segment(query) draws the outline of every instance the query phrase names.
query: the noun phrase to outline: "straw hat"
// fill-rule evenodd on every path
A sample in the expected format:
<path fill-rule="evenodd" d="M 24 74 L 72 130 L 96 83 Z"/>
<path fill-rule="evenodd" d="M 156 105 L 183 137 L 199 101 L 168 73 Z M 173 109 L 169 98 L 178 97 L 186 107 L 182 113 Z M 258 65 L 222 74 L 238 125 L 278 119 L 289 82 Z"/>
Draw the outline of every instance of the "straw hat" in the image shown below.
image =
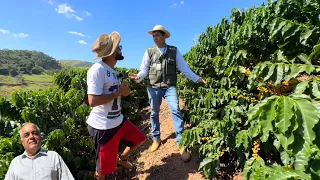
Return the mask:
<path fill-rule="evenodd" d="M 95 60 L 99 58 L 107 57 L 111 55 L 115 52 L 119 45 L 121 40 L 120 34 L 119 33 L 115 31 L 110 34 L 101 34 L 99 38 L 97 38 L 92 47 L 92 52 L 95 52 L 96 54 Z"/>
<path fill-rule="evenodd" d="M 169 38 L 170 36 L 169 30 L 168 32 L 162 25 L 157 25 L 153 28 L 154 29 L 147 32 L 152 35 L 154 31 L 163 31 L 165 34 L 166 38 Z"/>

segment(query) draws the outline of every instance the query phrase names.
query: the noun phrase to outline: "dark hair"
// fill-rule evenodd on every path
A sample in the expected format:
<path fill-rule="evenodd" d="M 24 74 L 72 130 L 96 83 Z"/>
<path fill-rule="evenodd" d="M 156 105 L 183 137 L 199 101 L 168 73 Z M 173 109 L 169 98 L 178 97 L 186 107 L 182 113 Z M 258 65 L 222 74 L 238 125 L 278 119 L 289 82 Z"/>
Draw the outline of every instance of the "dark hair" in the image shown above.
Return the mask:
<path fill-rule="evenodd" d="M 156 31 L 153 32 L 160 32 L 164 37 L 165 34 L 166 33 L 160 30 L 156 30 Z"/>

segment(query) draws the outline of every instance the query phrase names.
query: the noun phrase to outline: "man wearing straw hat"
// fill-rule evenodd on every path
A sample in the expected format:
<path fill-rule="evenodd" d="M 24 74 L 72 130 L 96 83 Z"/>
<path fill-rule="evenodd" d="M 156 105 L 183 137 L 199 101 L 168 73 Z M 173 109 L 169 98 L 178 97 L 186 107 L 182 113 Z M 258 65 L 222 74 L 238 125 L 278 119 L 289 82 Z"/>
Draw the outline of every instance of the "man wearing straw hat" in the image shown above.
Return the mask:
<path fill-rule="evenodd" d="M 96 53 L 95 59 L 101 58 L 102 60 L 96 63 L 89 69 L 87 74 L 88 98 L 88 103 L 93 108 L 87 120 L 89 134 L 94 140 L 96 152 L 96 171 L 95 175 L 97 179 L 105 179 L 105 175 L 110 174 L 114 172 L 117 164 L 127 168 L 132 168 L 132 164 L 127 159 L 130 154 L 140 146 L 142 145 L 146 138 L 144 134 L 127 119 L 121 114 L 121 96 L 128 96 L 130 93 L 129 83 L 123 81 L 120 86 L 119 74 L 115 69 L 116 62 L 123 59 L 120 43 L 121 38 L 119 32 L 114 32 L 110 34 L 101 34 L 93 44 L 92 51 Z M 120 157 L 118 157 L 118 148 L 120 140 L 126 144 L 126 148 Z"/>
<path fill-rule="evenodd" d="M 153 39 L 156 45 L 146 50 L 140 67 L 140 72 L 137 74 L 130 73 L 130 78 L 139 82 L 147 76 L 149 77 L 148 88 L 147 88 L 151 110 L 151 114 L 150 116 L 152 129 L 153 143 L 150 148 L 150 151 L 156 151 L 161 144 L 160 133 L 159 112 L 162 98 L 165 98 L 170 108 L 174 124 L 176 136 L 177 136 L 176 140 L 179 146 L 184 128 L 184 121 L 183 121 L 179 106 L 179 101 L 176 88 L 177 82 L 177 68 L 189 79 L 195 82 L 202 83 L 206 83 L 206 81 L 202 79 L 192 71 L 182 56 L 177 47 L 166 44 L 165 40 L 170 37 L 170 33 L 161 25 L 156 25 L 153 29 L 149 31 L 149 34 L 153 36 Z M 190 153 L 185 148 L 181 148 L 180 151 L 182 161 L 190 161 Z"/>

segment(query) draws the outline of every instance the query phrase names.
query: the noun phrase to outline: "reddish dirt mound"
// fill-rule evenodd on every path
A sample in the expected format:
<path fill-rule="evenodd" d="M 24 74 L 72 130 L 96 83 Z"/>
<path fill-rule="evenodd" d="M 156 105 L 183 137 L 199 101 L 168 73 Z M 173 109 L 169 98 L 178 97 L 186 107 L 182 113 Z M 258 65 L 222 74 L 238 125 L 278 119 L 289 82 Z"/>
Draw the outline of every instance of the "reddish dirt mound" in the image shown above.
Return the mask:
<path fill-rule="evenodd" d="M 13 90 L 20 88 L 22 86 L 17 85 L 15 86 L 13 86 L 8 89 Z"/>

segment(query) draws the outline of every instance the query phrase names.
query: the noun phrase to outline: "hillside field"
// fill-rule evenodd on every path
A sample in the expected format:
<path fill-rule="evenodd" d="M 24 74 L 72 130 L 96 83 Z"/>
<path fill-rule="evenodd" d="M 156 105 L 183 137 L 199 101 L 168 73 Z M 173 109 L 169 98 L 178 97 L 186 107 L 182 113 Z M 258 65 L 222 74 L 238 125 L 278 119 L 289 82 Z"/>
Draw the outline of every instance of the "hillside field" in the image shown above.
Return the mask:
<path fill-rule="evenodd" d="M 90 66 L 94 63 L 85 61 L 77 60 L 58 60 L 58 61 L 61 65 L 62 67 L 66 68 L 73 67 L 77 68 L 81 68 L 85 67 L 83 68 L 92 67 Z"/>
<path fill-rule="evenodd" d="M 19 76 L 25 81 L 23 82 L 22 83 L 21 78 L 17 77 L 13 77 L 8 75 L 0 75 L 0 96 L 9 97 L 12 91 L 16 89 L 20 89 L 21 88 L 26 91 L 32 90 L 33 91 L 43 90 L 50 86 L 53 86 L 53 76 L 49 74 L 45 73 L 41 73 L 43 74 L 23 74 Z M 93 63 L 88 62 L 79 60 L 57 60 L 60 64 L 62 68 L 63 69 L 84 68 L 90 68 Z"/>
<path fill-rule="evenodd" d="M 16 78 L 9 76 L 4 75 L 0 75 L 0 95 L 2 96 L 9 97 L 12 91 L 16 89 L 20 89 L 21 88 L 26 91 L 33 90 L 42 90 L 47 88 L 48 87 L 53 85 L 52 80 L 53 80 L 53 76 L 47 74 L 33 75 L 25 75 L 25 74 L 21 76 L 24 80 L 24 83 L 20 83 L 22 82 L 17 78 Z"/>

